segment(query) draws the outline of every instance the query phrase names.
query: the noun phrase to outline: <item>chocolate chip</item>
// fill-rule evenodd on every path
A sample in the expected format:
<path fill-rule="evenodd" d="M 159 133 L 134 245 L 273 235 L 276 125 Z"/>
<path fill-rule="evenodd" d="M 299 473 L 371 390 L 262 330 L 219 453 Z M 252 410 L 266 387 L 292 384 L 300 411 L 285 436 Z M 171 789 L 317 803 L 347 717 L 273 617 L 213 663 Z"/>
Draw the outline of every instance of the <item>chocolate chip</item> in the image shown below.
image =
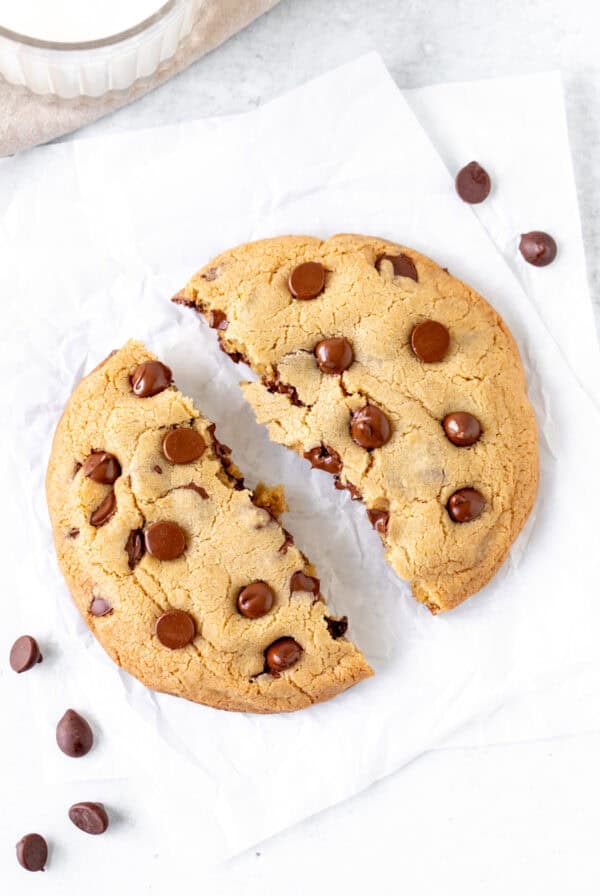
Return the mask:
<path fill-rule="evenodd" d="M 540 267 L 548 265 L 556 258 L 557 252 L 557 245 L 553 237 L 547 233 L 540 231 L 533 231 L 521 235 L 519 249 L 524 259 L 529 263 L 535 266 Z"/>
<path fill-rule="evenodd" d="M 391 435 L 391 428 L 387 416 L 375 405 L 368 404 L 355 411 L 352 417 L 350 429 L 353 440 L 360 446 L 369 450 L 381 447 L 388 441 Z"/>
<path fill-rule="evenodd" d="M 325 280 L 325 270 L 322 264 L 318 262 L 306 262 L 300 264 L 293 268 L 289 275 L 288 283 L 290 292 L 295 298 L 305 300 L 316 298 L 324 290 Z"/>
<path fill-rule="evenodd" d="M 228 321 L 225 313 L 220 310 L 210 310 L 208 313 L 207 320 L 209 327 L 220 330 L 223 330 L 227 329 Z"/>
<path fill-rule="evenodd" d="M 71 757 L 79 758 L 85 755 L 91 750 L 93 743 L 93 733 L 89 724 L 83 717 L 73 710 L 68 709 L 58 723 L 56 730 L 56 741 L 62 752 Z"/>
<path fill-rule="evenodd" d="M 282 544 L 278 550 L 279 553 L 285 554 L 290 546 L 294 544 L 294 539 L 291 533 L 284 528 L 283 530 L 284 536 L 284 540 Z"/>
<path fill-rule="evenodd" d="M 348 341 L 343 337 L 333 337 L 319 342 L 315 348 L 315 354 L 319 368 L 324 374 L 336 375 L 340 374 L 350 367 L 354 359 L 352 347 Z"/>
<path fill-rule="evenodd" d="M 117 502 L 114 490 L 111 490 L 98 507 L 94 510 L 90 516 L 90 524 L 97 528 L 106 524 L 112 517 L 116 511 L 117 507 Z"/>
<path fill-rule="evenodd" d="M 347 616 L 344 616 L 339 619 L 328 617 L 324 617 L 326 622 L 329 633 L 334 640 L 344 636 L 346 634 L 348 626 L 348 620 Z"/>
<path fill-rule="evenodd" d="M 204 273 L 201 274 L 202 279 L 207 280 L 205 281 L 211 282 L 218 278 L 219 272 L 219 267 L 212 267 L 207 269 Z"/>
<path fill-rule="evenodd" d="M 194 491 L 196 493 L 204 500 L 207 500 L 209 497 L 208 492 L 203 487 L 196 484 L 196 483 L 191 482 L 185 485 L 179 487 L 181 488 Z"/>
<path fill-rule="evenodd" d="M 406 255 L 402 253 L 396 255 L 382 254 L 377 257 L 375 264 L 376 269 L 381 272 L 381 262 L 389 262 L 393 270 L 394 276 L 401 276 L 410 278 L 418 283 L 418 275 L 416 267 L 412 259 Z"/>
<path fill-rule="evenodd" d="M 485 500 L 482 494 L 474 488 L 462 488 L 454 493 L 450 498 L 447 504 L 447 509 L 450 516 L 456 523 L 463 523 L 472 521 L 478 518 L 481 514 L 485 506 Z"/>
<path fill-rule="evenodd" d="M 265 657 L 266 667 L 269 672 L 276 677 L 282 672 L 287 670 L 297 663 L 303 653 L 303 649 L 292 637 L 282 637 L 271 644 L 265 652 Z"/>
<path fill-rule="evenodd" d="M 127 539 L 125 547 L 128 557 L 128 566 L 132 571 L 142 558 L 145 551 L 144 534 L 142 529 L 132 529 Z"/>
<path fill-rule="evenodd" d="M 94 597 L 89 606 L 89 611 L 93 616 L 102 617 L 111 613 L 112 613 L 112 608 L 109 602 L 104 597 Z"/>
<path fill-rule="evenodd" d="M 48 847 L 45 839 L 40 835 L 36 833 L 31 833 L 26 835 L 17 843 L 16 847 L 17 859 L 20 865 L 25 869 L 33 872 L 44 871 L 48 856 Z"/>
<path fill-rule="evenodd" d="M 301 570 L 299 570 L 292 574 L 290 581 L 290 592 L 293 593 L 298 591 L 307 592 L 312 594 L 318 596 L 320 592 L 320 581 L 318 578 L 308 575 Z"/>
<path fill-rule="evenodd" d="M 443 422 L 443 427 L 447 437 L 452 443 L 460 447 L 470 446 L 477 442 L 481 435 L 481 426 L 477 418 L 468 412 L 454 412 L 445 416 Z"/>
<path fill-rule="evenodd" d="M 296 406 L 305 407 L 304 403 L 299 398 L 296 388 L 292 384 L 283 383 L 278 380 L 270 380 L 264 376 L 261 381 L 270 393 L 276 393 L 288 395 L 292 404 Z"/>
<path fill-rule="evenodd" d="M 414 327 L 411 336 L 411 345 L 414 353 L 423 363 L 432 363 L 441 361 L 445 356 L 449 348 L 450 338 L 447 328 L 442 324 L 433 320 L 425 320 Z"/>
<path fill-rule="evenodd" d="M 174 609 L 165 612 L 159 618 L 156 623 L 155 630 L 156 635 L 161 644 L 170 649 L 180 649 L 191 643 L 195 637 L 196 629 L 195 623 L 192 617 L 187 613 L 180 610 Z"/>
<path fill-rule="evenodd" d="M 487 172 L 477 162 L 472 161 L 460 170 L 456 176 L 455 182 L 456 190 L 460 198 L 464 201 L 471 204 L 476 204 L 485 200 L 490 193 L 491 185 L 491 180 Z"/>
<path fill-rule="evenodd" d="M 177 523 L 170 521 L 157 521 L 147 528 L 144 535 L 146 551 L 153 557 L 159 560 L 166 561 L 175 560 L 184 553 L 186 546 L 186 540 L 184 532 Z"/>
<path fill-rule="evenodd" d="M 37 643 L 33 637 L 25 635 L 18 638 L 14 643 L 11 649 L 9 659 L 11 668 L 17 673 L 21 673 L 30 669 L 38 663 L 42 662 L 42 656 Z"/>
<path fill-rule="evenodd" d="M 172 384 L 172 372 L 169 367 L 156 360 L 151 360 L 142 363 L 136 367 L 131 377 L 131 384 L 134 394 L 138 397 L 143 398 L 153 396 L 163 391 Z"/>
<path fill-rule="evenodd" d="M 267 614 L 272 608 L 274 601 L 274 595 L 273 591 L 268 584 L 263 581 L 257 581 L 248 585 L 239 592 L 237 600 L 237 607 L 240 614 L 245 617 L 251 619 L 257 619 Z"/>
<path fill-rule="evenodd" d="M 80 533 L 80 532 L 79 528 L 74 527 L 69 530 L 67 534 L 69 538 L 74 539 L 78 537 Z"/>
<path fill-rule="evenodd" d="M 173 464 L 188 464 L 200 458 L 206 449 L 206 444 L 200 433 L 189 427 L 179 427 L 169 430 L 164 437 L 162 444 L 162 450 L 165 457 Z"/>
<path fill-rule="evenodd" d="M 208 430 L 211 436 L 214 452 L 217 458 L 223 461 L 227 456 L 231 454 L 231 448 L 218 440 L 215 434 L 216 427 L 214 423 L 208 426 Z"/>
<path fill-rule="evenodd" d="M 159 464 L 157 464 L 152 467 L 153 471 L 160 475 L 163 471 Z"/>
<path fill-rule="evenodd" d="M 311 464 L 314 468 L 328 472 L 335 475 L 341 472 L 343 464 L 340 456 L 335 450 L 328 446 L 322 444 L 303 453 L 304 458 L 309 460 Z"/>
<path fill-rule="evenodd" d="M 350 481 L 342 482 L 338 476 L 335 477 L 334 487 L 338 490 L 345 490 L 349 491 L 352 500 L 361 500 L 362 496 L 360 492 L 356 486 L 352 483 Z"/>
<path fill-rule="evenodd" d="M 385 536 L 387 533 L 389 518 L 389 512 L 384 510 L 376 509 L 367 509 L 367 516 L 372 526 L 381 536 Z"/>
<path fill-rule="evenodd" d="M 80 802 L 71 806 L 68 813 L 70 819 L 76 827 L 88 834 L 97 835 L 104 833 L 108 826 L 109 822 L 107 813 L 103 804 L 98 802 Z"/>
<path fill-rule="evenodd" d="M 112 485 L 121 474 L 121 467 L 116 457 L 108 452 L 93 452 L 85 461 L 83 465 L 83 475 L 98 483 Z"/>

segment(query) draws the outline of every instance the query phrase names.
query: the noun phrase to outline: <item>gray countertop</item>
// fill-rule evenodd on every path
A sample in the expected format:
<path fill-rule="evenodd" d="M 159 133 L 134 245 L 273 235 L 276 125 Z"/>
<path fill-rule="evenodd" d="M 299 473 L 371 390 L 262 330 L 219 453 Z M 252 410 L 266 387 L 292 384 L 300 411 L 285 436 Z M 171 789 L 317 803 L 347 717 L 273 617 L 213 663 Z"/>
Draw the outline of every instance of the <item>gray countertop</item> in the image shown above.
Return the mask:
<path fill-rule="evenodd" d="M 600 328 L 600 213 L 600 168 L 597 162 L 600 150 L 600 59 L 597 39 L 600 32 L 600 4 L 592 0 L 381 0 L 284 0 L 274 9 L 161 88 L 134 104 L 87 128 L 85 133 L 96 134 L 248 110 L 315 76 L 373 49 L 378 50 L 401 89 L 449 81 L 484 78 L 560 69 L 564 79 L 570 132 L 589 275 L 597 322 Z"/>

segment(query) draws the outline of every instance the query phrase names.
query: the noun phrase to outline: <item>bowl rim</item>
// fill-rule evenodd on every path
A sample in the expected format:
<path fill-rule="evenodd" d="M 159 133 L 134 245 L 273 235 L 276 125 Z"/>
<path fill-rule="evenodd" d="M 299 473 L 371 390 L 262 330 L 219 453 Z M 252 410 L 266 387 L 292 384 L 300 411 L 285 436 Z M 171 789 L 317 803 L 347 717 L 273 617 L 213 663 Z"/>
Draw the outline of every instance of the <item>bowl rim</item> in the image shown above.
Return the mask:
<path fill-rule="evenodd" d="M 0 38 L 4 38 L 15 43 L 38 49 L 65 52 L 82 51 L 110 47 L 124 42 L 139 35 L 162 22 L 179 6 L 183 4 L 186 0 L 166 0 L 156 12 L 127 29 L 105 37 L 89 41 L 73 42 L 49 41 L 21 34 L 0 25 Z"/>

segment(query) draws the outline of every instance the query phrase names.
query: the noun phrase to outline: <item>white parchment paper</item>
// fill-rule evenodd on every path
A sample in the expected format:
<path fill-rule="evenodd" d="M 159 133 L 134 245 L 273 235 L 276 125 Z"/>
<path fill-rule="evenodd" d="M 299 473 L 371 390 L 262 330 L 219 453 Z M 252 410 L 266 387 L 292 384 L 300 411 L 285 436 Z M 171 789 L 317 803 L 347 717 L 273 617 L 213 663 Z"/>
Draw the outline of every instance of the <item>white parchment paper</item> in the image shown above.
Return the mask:
<path fill-rule="evenodd" d="M 568 726 L 597 726 L 600 670 L 597 654 L 599 557 L 595 521 L 600 485 L 595 473 L 600 417 L 532 304 L 470 210 L 457 200 L 450 176 L 377 57 L 371 56 L 318 80 L 246 116 L 201 122 L 46 148 L 0 164 L 0 246 L 4 333 L 3 380 L 11 398 L 10 464 L 4 487 L 3 539 L 9 562 L 10 593 L 21 624 L 50 645 L 43 674 L 23 676 L 23 690 L 35 711 L 45 752 L 34 761 L 49 781 L 146 775 L 149 809 L 164 818 L 164 837 L 188 843 L 192 824 L 195 860 L 209 861 L 233 853 L 326 806 L 346 798 L 507 700 L 557 684 L 577 688 L 579 714 Z M 249 372 L 234 366 L 219 352 L 213 335 L 194 314 L 167 301 L 195 269 L 224 247 L 263 236 L 292 232 L 326 235 L 340 230 L 381 234 L 426 252 L 483 293 L 505 317 L 523 353 L 540 428 L 541 486 L 535 514 L 500 573 L 484 592 L 450 614 L 435 618 L 409 598 L 409 588 L 389 570 L 362 508 L 331 488 L 331 479 L 269 441 L 242 400 L 236 382 Z M 293 715 L 267 718 L 223 713 L 150 692 L 111 665 L 78 616 L 57 571 L 42 488 L 52 430 L 69 393 L 82 374 L 131 335 L 145 340 L 174 370 L 177 383 L 215 423 L 250 481 L 285 482 L 291 511 L 284 523 L 318 567 L 323 587 L 336 612 L 349 614 L 352 635 L 376 670 L 376 677 L 329 703 Z M 54 724 L 68 705 L 91 717 L 99 736 L 96 750 L 77 764 L 52 747 Z M 565 250 L 552 268 L 540 273 L 550 280 L 569 259 Z"/>

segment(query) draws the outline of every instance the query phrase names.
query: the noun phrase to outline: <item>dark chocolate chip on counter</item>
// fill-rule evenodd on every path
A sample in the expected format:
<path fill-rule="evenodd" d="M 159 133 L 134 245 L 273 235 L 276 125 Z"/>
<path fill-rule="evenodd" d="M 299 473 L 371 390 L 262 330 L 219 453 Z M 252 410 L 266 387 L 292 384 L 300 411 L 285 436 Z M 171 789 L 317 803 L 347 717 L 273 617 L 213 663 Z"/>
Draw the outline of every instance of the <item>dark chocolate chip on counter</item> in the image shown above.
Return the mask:
<path fill-rule="evenodd" d="M 16 848 L 17 859 L 20 865 L 26 870 L 33 872 L 44 871 L 48 856 L 48 847 L 45 839 L 40 835 L 36 833 L 31 833 L 26 835 L 17 843 Z"/>
<path fill-rule="evenodd" d="M 412 259 L 406 255 L 402 253 L 396 255 L 384 254 L 379 255 L 376 260 L 375 266 L 379 272 L 382 268 L 382 262 L 388 262 L 392 267 L 394 276 L 401 276 L 410 278 L 418 283 L 418 275 L 416 267 Z"/>
<path fill-rule="evenodd" d="M 267 614 L 272 608 L 274 601 L 274 593 L 270 586 L 264 581 L 256 581 L 244 587 L 239 593 L 237 600 L 237 607 L 240 614 L 246 618 L 251 619 L 257 619 Z"/>
<path fill-rule="evenodd" d="M 334 640 L 344 636 L 346 634 L 348 626 L 348 620 L 347 616 L 344 616 L 339 619 L 328 617 L 324 617 L 326 622 L 329 633 Z"/>
<path fill-rule="evenodd" d="M 304 458 L 309 460 L 313 467 L 335 475 L 340 473 L 342 469 L 342 461 L 340 456 L 335 450 L 328 446 L 322 444 L 303 453 Z"/>
<path fill-rule="evenodd" d="M 367 516 L 372 526 L 380 535 L 384 536 L 387 532 L 389 517 L 389 511 L 378 509 L 367 509 Z"/>
<path fill-rule="evenodd" d="M 27 634 L 18 638 L 14 643 L 11 649 L 9 660 L 11 668 L 18 673 L 30 670 L 34 666 L 42 661 L 42 656 L 38 645 L 35 639 Z"/>
<path fill-rule="evenodd" d="M 303 649 L 292 637 L 282 637 L 270 645 L 265 652 L 266 670 L 275 676 L 289 669 L 297 663 L 303 653 Z"/>
<path fill-rule="evenodd" d="M 542 267 L 550 264 L 556 258 L 557 252 L 557 245 L 554 239 L 550 234 L 540 231 L 532 231 L 521 235 L 519 249 L 524 259 L 530 264 L 538 267 Z"/>
<path fill-rule="evenodd" d="M 144 531 L 140 529 L 133 529 L 130 532 L 125 545 L 125 550 L 128 557 L 128 563 L 129 569 L 133 570 L 142 558 L 145 552 Z"/>
<path fill-rule="evenodd" d="M 320 592 L 320 580 L 316 577 L 309 575 L 300 570 L 292 574 L 290 581 L 290 592 L 293 593 L 298 591 L 310 593 L 316 596 L 318 596 Z"/>
<path fill-rule="evenodd" d="M 468 487 L 456 491 L 450 498 L 447 504 L 447 509 L 450 516 L 456 523 L 464 523 L 472 521 L 478 518 L 484 510 L 485 504 L 485 500 L 482 494 L 478 490 Z"/>
<path fill-rule="evenodd" d="M 151 360 L 142 363 L 136 367 L 131 376 L 131 383 L 132 389 L 135 395 L 140 398 L 151 397 L 163 391 L 173 383 L 172 372 L 169 367 L 156 360 Z"/>
<path fill-rule="evenodd" d="M 388 418 L 381 409 L 372 404 L 368 404 L 355 411 L 352 417 L 350 429 L 353 440 L 360 446 L 369 450 L 382 447 L 389 439 L 391 435 L 391 428 Z"/>
<path fill-rule="evenodd" d="M 325 285 L 325 269 L 321 263 L 309 261 L 300 264 L 293 268 L 289 275 L 288 283 L 290 292 L 295 298 L 305 300 L 316 298 L 323 290 Z"/>
<path fill-rule="evenodd" d="M 189 614 L 181 610 L 173 609 L 167 611 L 160 616 L 156 623 L 155 630 L 156 635 L 161 644 L 170 649 L 180 649 L 186 646 L 192 642 L 196 633 L 196 628 L 194 620 Z"/>
<path fill-rule="evenodd" d="M 482 429 L 478 419 L 473 415 L 467 412 L 454 412 L 445 416 L 443 422 L 443 428 L 448 439 L 454 444 L 459 447 L 466 447 L 475 444 L 481 436 Z"/>
<path fill-rule="evenodd" d="M 425 363 L 433 363 L 441 361 L 447 353 L 450 342 L 449 332 L 443 324 L 433 320 L 425 320 L 413 328 L 411 335 L 411 348 L 418 359 Z"/>
<path fill-rule="evenodd" d="M 109 602 L 103 597 L 98 596 L 93 598 L 89 606 L 89 612 L 96 617 L 102 617 L 112 613 L 112 608 Z"/>
<path fill-rule="evenodd" d="M 146 550 L 149 555 L 161 561 L 169 561 L 177 559 L 184 553 L 186 546 L 186 540 L 184 532 L 177 523 L 170 521 L 157 521 L 149 526 L 146 530 L 144 536 Z"/>
<path fill-rule="evenodd" d="M 107 813 L 103 804 L 98 802 L 80 802 L 71 806 L 68 813 L 70 819 L 76 827 L 88 834 L 97 835 L 104 833 L 108 826 L 109 822 Z"/>
<path fill-rule="evenodd" d="M 458 172 L 455 181 L 456 190 L 460 198 L 464 201 L 471 204 L 477 204 L 485 200 L 489 194 L 491 189 L 491 180 L 484 168 L 475 161 L 471 161 Z"/>
<path fill-rule="evenodd" d="M 78 758 L 84 756 L 91 750 L 93 743 L 93 733 L 89 724 L 83 717 L 73 710 L 68 709 L 58 723 L 56 729 L 56 741 L 62 752 L 71 757 Z"/>
<path fill-rule="evenodd" d="M 90 524 L 95 527 L 98 528 L 110 521 L 117 509 L 117 503 L 114 490 L 111 490 L 96 509 L 90 514 Z"/>
<path fill-rule="evenodd" d="M 320 341 L 315 348 L 315 354 L 318 367 L 323 373 L 331 375 L 339 375 L 350 367 L 354 359 L 352 347 L 348 341 L 343 337 L 332 337 L 327 339 Z"/>
<path fill-rule="evenodd" d="M 121 474 L 121 467 L 116 457 L 108 452 L 94 452 L 87 457 L 82 467 L 82 471 L 84 476 L 98 483 L 112 485 Z"/>

